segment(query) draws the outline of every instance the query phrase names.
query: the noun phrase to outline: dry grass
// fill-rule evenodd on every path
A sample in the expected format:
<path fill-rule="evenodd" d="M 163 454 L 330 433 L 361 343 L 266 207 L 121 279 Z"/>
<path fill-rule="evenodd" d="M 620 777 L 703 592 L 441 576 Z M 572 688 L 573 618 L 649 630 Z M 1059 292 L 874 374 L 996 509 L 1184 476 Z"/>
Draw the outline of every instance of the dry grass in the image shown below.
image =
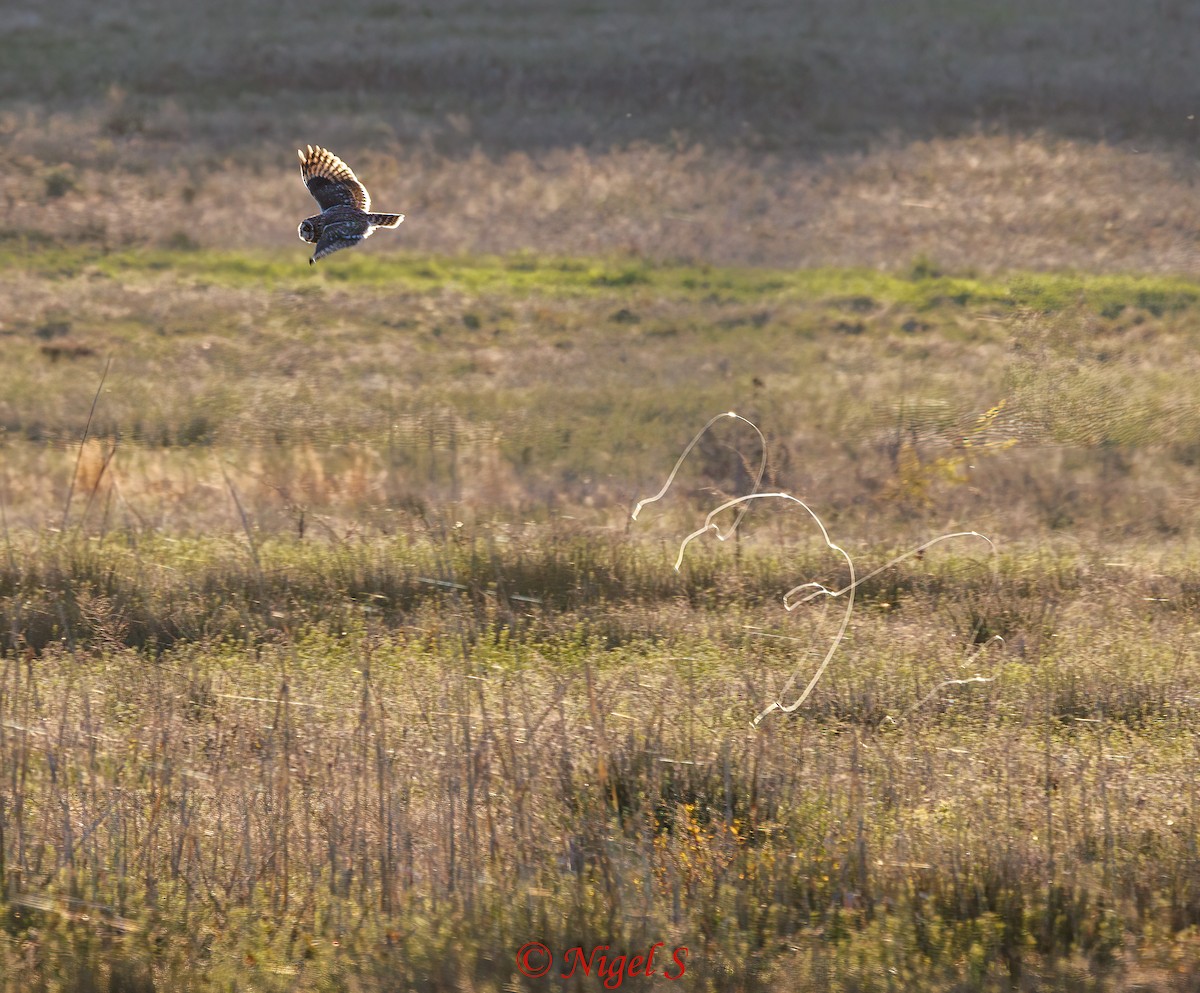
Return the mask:
<path fill-rule="evenodd" d="M 959 281 L 926 274 L 900 279 L 859 271 L 773 272 L 562 259 L 350 259 L 314 279 L 284 256 L 235 256 L 199 251 L 109 253 L 48 249 L 16 256 L 0 286 L 13 302 L 0 378 L 5 459 L 0 484 L 10 527 L 35 527 L 59 522 L 88 409 L 107 356 L 114 356 L 77 483 L 72 519 L 90 533 L 151 529 L 197 534 L 238 524 L 227 478 L 256 522 L 269 533 L 311 525 L 336 534 L 391 532 L 397 515 L 540 521 L 563 513 L 618 527 L 637 497 L 653 490 L 691 432 L 714 412 L 733 408 L 758 421 L 772 437 L 771 484 L 818 497 L 825 509 L 872 540 L 908 540 L 934 521 L 976 526 L 1012 540 L 1069 529 L 1115 541 L 1187 534 L 1195 524 L 1194 487 L 1200 406 L 1188 398 L 1196 372 L 1197 286 L 1184 280 L 1021 277 Z M 726 446 L 749 446 L 750 434 L 731 430 L 705 447 L 682 481 L 694 493 L 738 492 L 740 464 Z M 95 354 L 74 357 L 45 350 L 66 341 Z M 982 431 L 976 418 L 1002 400 L 1004 411 Z"/>
<path fill-rule="evenodd" d="M 678 582 L 644 543 L 561 528 L 466 529 L 335 548 L 275 540 L 252 557 L 227 542 L 21 544 L 2 578 L 26 604 L 17 622 L 33 636 L 44 612 L 65 637 L 56 648 L 7 655 L 0 677 L 5 806 L 6 976 L 14 988 L 80 989 L 118 969 L 128 988 L 338 988 L 497 989 L 512 977 L 511 953 L 533 936 L 559 949 L 597 936 L 619 948 L 660 940 L 692 946 L 695 982 L 716 989 L 766 989 L 815 988 L 884 988 L 890 971 L 923 988 L 1044 988 L 1046 976 L 1076 974 L 1079 989 L 1119 989 L 1127 976 L 1166 975 L 1200 923 L 1193 855 L 1197 762 L 1186 736 L 1197 698 L 1193 570 L 1165 563 L 1159 572 L 1036 552 L 1003 559 L 998 589 L 978 563 L 951 553 L 912 564 L 868 587 L 845 653 L 800 720 L 772 721 L 750 733 L 747 720 L 829 625 L 813 615 L 785 623 L 773 596 L 797 571 L 822 567 L 748 548 L 742 557 L 700 554 Z M 962 642 L 978 609 L 1009 641 L 979 654 Z M 175 642 L 138 652 L 147 617 L 176 624 Z M 943 679 L 983 672 L 993 682 L 937 691 Z M 746 626 L 802 638 L 800 645 L 753 637 Z"/>
<path fill-rule="evenodd" d="M 634 2 L 185 4 L 52 2 L 0 11 L 0 196 L 8 207 L 0 244 L 0 972 L 1 993 L 308 993 L 524 989 L 513 959 L 520 944 L 689 945 L 689 988 L 726 991 L 1196 990 L 1200 915 L 1196 750 L 1198 470 L 1197 337 L 1195 4 L 1004 2 Z M 749 731 L 749 721 L 795 673 L 812 671 L 838 621 L 819 606 L 785 616 L 778 597 L 797 582 L 846 578 L 797 517 L 755 508 L 736 543 L 695 547 L 681 574 L 670 570 L 678 540 L 718 498 L 744 491 L 749 439 L 726 424 L 700 445 L 669 500 L 631 526 L 628 509 L 653 490 L 699 423 L 732 407 L 770 434 L 770 484 L 810 498 L 865 571 L 942 529 L 979 528 L 1001 544 L 996 576 L 972 549 L 944 545 L 864 584 L 846 643 L 801 714 Z M 310 272 L 293 230 L 308 207 L 290 149 L 318 140 L 346 157 L 403 227 Z M 113 365 L 90 423 L 87 410 L 109 355 Z"/>
<path fill-rule="evenodd" d="M 1120 3 L 1012 4 L 833 2 L 796 6 L 774 0 L 734 13 L 716 3 L 525 4 L 500 10 L 465 0 L 416 13 L 399 4 L 364 2 L 350 7 L 241 5 L 231 19 L 213 5 L 144 14 L 132 3 L 96 11 L 60 1 L 8 17 L 18 42 L 2 74 L 0 189 L 10 208 L 6 233 L 113 245 L 292 246 L 296 221 L 307 208 L 290 150 L 317 141 L 337 149 L 365 177 L 380 203 L 408 212 L 404 229 L 364 246 L 367 252 L 538 252 L 579 256 L 626 252 L 651 258 L 775 266 L 862 265 L 901 270 L 922 255 L 960 270 L 1055 269 L 1197 273 L 1194 147 L 1200 103 L 1184 39 L 1197 14 L 1178 0 L 1156 4 L 1154 12 Z"/>
<path fill-rule="evenodd" d="M 1043 127 L 1110 140 L 1151 134 L 1185 144 L 1195 138 L 1196 89 L 1186 40 L 1198 22 L 1195 9 L 1180 0 L 1160 0 L 1151 8 L 1073 0 L 1049 8 L 1032 0 L 1008 3 L 919 0 L 900 7 L 878 0 L 848 4 L 825 0 L 798 8 L 781 0 L 763 0 L 736 11 L 711 0 L 649 4 L 616 0 L 599 7 L 532 0 L 499 8 L 473 0 L 451 0 L 433 9 L 361 0 L 336 9 L 308 0 L 288 8 L 216 2 L 200 8 L 158 9 L 130 0 L 98 11 L 79 0 L 57 0 L 49 6 L 6 14 L 4 27 L 17 41 L 0 77 L 11 103 L 53 104 L 62 111 L 95 104 L 114 85 L 128 96 L 107 117 L 113 135 L 162 134 L 171 124 L 155 119 L 155 101 L 167 101 L 203 117 L 192 138 L 216 143 L 221 152 L 253 144 L 323 118 L 341 140 L 367 144 L 382 137 L 486 149 L 622 145 L 635 140 L 663 141 L 673 131 L 709 145 L 816 150 L 892 131 L 918 137 L 967 129 L 989 120 L 1015 131 Z"/>
<path fill-rule="evenodd" d="M 572 150 L 446 156 L 411 150 L 401 140 L 338 148 L 373 189 L 376 201 L 409 213 L 399 234 L 373 239 L 365 251 L 383 254 L 400 250 L 443 254 L 527 251 L 565 255 L 625 254 L 651 259 L 787 267 L 858 265 L 901 271 L 922 256 L 963 271 L 1002 272 L 1015 269 L 1163 272 L 1196 275 L 1200 270 L 1194 233 L 1200 226 L 1191 162 L 1178 152 L 1112 146 L 1042 134 L 1023 136 L 977 134 L 906 142 L 875 142 L 870 150 L 828 154 L 819 160 L 698 146 L 675 148 L 644 144 L 590 153 Z M 45 236 L 117 247 L 149 243 L 170 246 L 289 248 L 302 255 L 293 230 L 309 203 L 285 152 L 305 135 L 282 141 L 273 160 L 248 166 L 231 157 L 188 169 L 165 166 L 128 173 L 115 165 L 90 165 L 85 156 L 71 171 L 72 191 L 48 200 L 41 187 L 56 173 L 25 159 L 13 163 L 42 177 L 32 184 L 11 167 L 3 181 L 15 213 L 8 235 Z M 63 145 L 114 144 L 87 125 L 64 132 Z"/>

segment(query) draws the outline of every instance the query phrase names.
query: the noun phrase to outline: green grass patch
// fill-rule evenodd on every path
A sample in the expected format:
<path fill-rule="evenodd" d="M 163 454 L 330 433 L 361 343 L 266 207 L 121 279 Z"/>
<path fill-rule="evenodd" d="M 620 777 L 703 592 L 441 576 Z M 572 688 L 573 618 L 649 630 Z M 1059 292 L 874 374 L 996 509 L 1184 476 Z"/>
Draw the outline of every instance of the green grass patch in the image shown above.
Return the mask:
<path fill-rule="evenodd" d="M 1001 313 L 1022 310 L 1052 313 L 1081 306 L 1111 317 L 1131 307 L 1158 317 L 1194 307 L 1200 299 L 1200 283 L 1178 276 L 1159 276 L 1026 273 L 988 277 L 956 277 L 925 270 L 908 277 L 867 269 L 820 269 L 788 270 L 658 264 L 647 261 L 575 259 L 529 255 L 487 256 L 347 255 L 309 269 L 301 252 L 231 252 L 206 249 L 130 249 L 106 251 L 85 247 L 50 245 L 23 239 L 0 244 L 0 263 L 35 276 L 70 278 L 89 271 L 125 281 L 168 274 L 175 280 L 197 280 L 230 287 L 271 289 L 350 284 L 359 289 L 401 288 L 419 293 L 440 289 L 483 295 L 605 296 L 626 291 L 673 299 L 723 303 L 778 302 L 802 300 L 865 311 L 884 305 L 902 305 L 924 311 L 945 307 L 992 308 Z"/>

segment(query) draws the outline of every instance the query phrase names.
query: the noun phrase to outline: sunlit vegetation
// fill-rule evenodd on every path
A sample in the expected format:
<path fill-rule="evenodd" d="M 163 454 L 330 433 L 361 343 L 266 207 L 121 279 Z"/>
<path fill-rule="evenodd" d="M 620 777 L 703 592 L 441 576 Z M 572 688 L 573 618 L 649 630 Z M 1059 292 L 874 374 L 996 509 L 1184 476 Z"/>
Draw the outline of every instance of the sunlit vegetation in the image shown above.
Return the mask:
<path fill-rule="evenodd" d="M 0 993 L 376 993 L 604 988 L 599 978 L 523 979 L 519 947 L 689 948 L 685 989 L 732 991 L 1186 991 L 1200 986 L 1200 885 L 1197 733 L 1200 485 L 1200 300 L 1191 5 L 1007 3 L 601 3 L 89 4 L 58 0 L 0 12 L 0 305 Z M 675 572 L 679 544 L 719 502 L 747 493 L 762 451 L 743 421 L 722 417 L 693 449 L 668 495 L 631 518 L 702 424 L 726 410 L 751 418 L 768 440 L 762 488 L 804 497 L 863 575 L 845 637 L 801 709 L 751 723 L 778 695 L 788 704 L 823 661 L 847 601 L 819 599 L 788 612 L 784 593 L 809 580 L 840 589 L 849 570 L 795 505 L 756 503 L 729 541 L 698 537 Z M 291 149 L 310 141 L 336 149 L 406 225 L 310 270 L 294 225 L 310 208 Z M 991 538 L 949 541 L 874 572 L 932 537 L 962 530 Z"/>

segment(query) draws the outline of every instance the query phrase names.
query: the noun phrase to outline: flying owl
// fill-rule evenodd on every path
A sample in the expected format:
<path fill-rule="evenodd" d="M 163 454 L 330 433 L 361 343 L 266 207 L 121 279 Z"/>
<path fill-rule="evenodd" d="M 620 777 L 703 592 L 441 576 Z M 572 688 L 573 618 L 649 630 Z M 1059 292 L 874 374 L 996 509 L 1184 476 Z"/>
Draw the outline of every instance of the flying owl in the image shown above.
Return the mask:
<path fill-rule="evenodd" d="M 356 244 L 369 236 L 377 227 L 396 228 L 404 219 L 404 214 L 372 213 L 370 195 L 348 166 L 338 157 L 322 147 L 308 145 L 306 151 L 298 150 L 303 182 L 320 207 L 322 212 L 304 219 L 298 226 L 300 240 L 316 246 L 309 265 L 331 253 Z"/>

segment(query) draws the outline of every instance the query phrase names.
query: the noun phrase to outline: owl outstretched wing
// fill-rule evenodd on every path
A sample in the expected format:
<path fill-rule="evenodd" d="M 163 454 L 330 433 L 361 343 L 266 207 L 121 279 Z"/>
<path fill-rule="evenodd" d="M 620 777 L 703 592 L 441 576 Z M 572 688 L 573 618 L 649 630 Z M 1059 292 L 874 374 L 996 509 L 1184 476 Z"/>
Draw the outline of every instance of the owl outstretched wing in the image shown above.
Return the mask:
<path fill-rule="evenodd" d="M 360 225 L 348 222 L 342 222 L 328 225 L 315 245 L 314 253 L 310 260 L 310 265 L 332 253 L 357 244 L 366 238 L 370 233 L 369 227 L 364 224 Z"/>
<path fill-rule="evenodd" d="M 338 157 L 322 147 L 309 145 L 306 152 L 298 149 L 301 165 L 301 176 L 308 190 L 323 211 L 335 206 L 349 206 L 365 212 L 370 210 L 370 195 L 348 166 Z"/>

